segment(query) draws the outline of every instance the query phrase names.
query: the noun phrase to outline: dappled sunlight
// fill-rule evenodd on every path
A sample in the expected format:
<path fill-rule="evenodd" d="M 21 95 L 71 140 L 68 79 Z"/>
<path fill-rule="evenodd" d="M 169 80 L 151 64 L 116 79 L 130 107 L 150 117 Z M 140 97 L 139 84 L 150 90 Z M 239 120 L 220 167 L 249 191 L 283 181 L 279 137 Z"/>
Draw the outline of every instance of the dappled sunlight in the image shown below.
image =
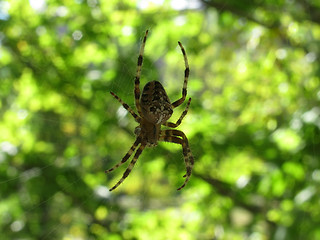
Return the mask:
<path fill-rule="evenodd" d="M 22 239 L 187 239 L 250 239 L 255 240 L 304 239 L 309 240 L 320 239 L 319 225 L 320 141 L 320 80 L 319 76 L 320 44 L 319 8 L 311 1 L 282 1 L 278 2 L 197 0 L 99 1 L 95 0 L 53 1 L 46 0 L 12 1 L 2 0 L 0 4 L 0 79 L 0 196 L 1 240 Z M 184 157 L 186 150 L 174 142 L 159 142 L 157 147 L 145 149 L 126 180 L 113 192 L 108 191 L 123 176 L 133 157 L 107 176 L 105 171 L 121 160 L 130 149 L 136 138 L 135 129 L 138 125 L 124 107 L 114 100 L 110 92 L 115 92 L 135 111 L 134 84 L 140 45 L 147 28 L 149 36 L 143 57 L 140 90 L 149 81 L 157 80 L 162 83 L 172 103 L 181 97 L 185 72 L 185 63 L 178 41 L 182 43 L 187 54 L 190 68 L 186 99 L 192 98 L 188 113 L 177 128 L 185 133 L 195 162 L 189 182 L 182 190 L 176 190 L 185 180 L 186 167 Z M 169 121 L 176 123 L 186 106 L 186 101 L 175 109 Z"/>

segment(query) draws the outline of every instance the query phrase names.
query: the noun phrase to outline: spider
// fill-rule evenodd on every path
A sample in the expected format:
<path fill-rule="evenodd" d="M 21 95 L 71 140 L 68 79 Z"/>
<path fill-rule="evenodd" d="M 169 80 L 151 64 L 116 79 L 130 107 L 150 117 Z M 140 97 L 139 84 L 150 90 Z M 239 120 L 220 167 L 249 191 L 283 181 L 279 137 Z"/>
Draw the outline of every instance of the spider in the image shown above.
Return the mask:
<path fill-rule="evenodd" d="M 184 82 L 182 90 L 182 97 L 174 102 L 171 103 L 165 90 L 161 83 L 157 81 L 148 82 L 144 87 L 141 96 L 140 93 L 140 80 L 144 49 L 148 34 L 148 30 L 146 30 L 140 49 L 137 65 L 134 88 L 135 104 L 138 115 L 132 109 L 132 108 L 113 92 L 109 92 L 116 100 L 120 102 L 125 109 L 134 117 L 135 121 L 139 123 L 134 132 L 137 137 L 135 141 L 127 153 L 120 162 L 110 169 L 105 171 L 106 174 L 118 168 L 128 160 L 136 149 L 135 155 L 121 178 L 109 191 L 116 189 L 127 177 L 130 173 L 139 157 L 145 147 L 153 147 L 157 145 L 158 141 L 172 142 L 182 146 L 185 165 L 186 167 L 185 182 L 176 190 L 179 190 L 183 188 L 189 180 L 194 163 L 194 159 L 190 149 L 187 137 L 182 131 L 171 129 L 161 130 L 161 125 L 172 128 L 175 128 L 179 126 L 186 115 L 190 106 L 191 98 L 189 98 L 185 109 L 176 123 L 166 121 L 171 117 L 173 110 L 184 102 L 187 94 L 187 86 L 189 74 L 189 68 L 188 61 L 185 49 L 180 42 L 178 42 L 184 58 L 185 67 L 184 76 Z"/>

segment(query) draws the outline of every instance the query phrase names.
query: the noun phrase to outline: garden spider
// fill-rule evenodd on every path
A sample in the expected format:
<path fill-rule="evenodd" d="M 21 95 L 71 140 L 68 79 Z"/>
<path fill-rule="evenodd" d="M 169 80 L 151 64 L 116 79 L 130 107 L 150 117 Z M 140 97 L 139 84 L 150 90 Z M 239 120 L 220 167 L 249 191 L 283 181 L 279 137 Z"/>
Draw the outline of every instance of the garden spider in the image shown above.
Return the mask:
<path fill-rule="evenodd" d="M 184 58 L 185 65 L 184 78 L 184 82 L 182 90 L 182 97 L 176 101 L 172 103 L 170 101 L 165 90 L 160 82 L 156 81 L 149 82 L 145 85 L 140 97 L 140 80 L 144 49 L 148 33 L 147 29 L 140 48 L 135 79 L 134 96 L 135 94 L 135 104 L 138 114 L 135 113 L 129 105 L 124 102 L 114 93 L 110 92 L 113 97 L 120 102 L 125 109 L 135 118 L 135 121 L 139 123 L 134 132 L 138 136 L 130 149 L 120 162 L 110 169 L 105 171 L 105 173 L 109 173 L 126 162 L 138 146 L 140 144 L 132 160 L 121 178 L 109 191 L 112 191 L 120 185 L 130 173 L 140 155 L 145 147 L 152 147 L 157 145 L 158 141 L 162 141 L 176 143 L 181 145 L 183 150 L 184 160 L 186 167 L 185 181 L 182 186 L 177 189 L 178 190 L 182 189 L 189 180 L 192 170 L 194 162 L 193 156 L 190 150 L 188 140 L 186 136 L 182 131 L 171 129 L 161 130 L 161 125 L 163 125 L 171 128 L 175 128 L 180 125 L 188 111 L 191 100 L 190 97 L 185 109 L 176 123 L 168 122 L 167 121 L 171 116 L 174 109 L 183 103 L 187 94 L 187 85 L 189 74 L 189 68 L 187 56 L 185 50 L 180 42 L 178 42 Z"/>

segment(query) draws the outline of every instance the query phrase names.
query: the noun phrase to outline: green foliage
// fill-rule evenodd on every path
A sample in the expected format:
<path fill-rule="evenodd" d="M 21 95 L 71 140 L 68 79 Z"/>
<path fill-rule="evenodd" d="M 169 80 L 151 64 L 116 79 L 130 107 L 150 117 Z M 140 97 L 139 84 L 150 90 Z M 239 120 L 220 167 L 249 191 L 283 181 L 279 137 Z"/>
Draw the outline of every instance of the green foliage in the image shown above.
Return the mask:
<path fill-rule="evenodd" d="M 103 1 L 87 0 L 62 1 L 48 0 L 12 1 L 0 0 L 0 198 L 0 239 L 239 239 L 319 239 L 320 209 L 319 204 L 320 184 L 320 84 L 319 79 L 320 67 L 320 6 L 314 1 L 225 1 L 217 0 L 189 1 L 143 1 Z M 187 52 L 191 71 L 187 95 L 193 98 L 190 109 L 180 128 L 188 137 L 195 160 L 194 171 L 190 181 L 184 189 L 176 191 L 183 181 L 184 168 L 181 146 L 162 142 L 154 149 L 145 149 L 128 178 L 114 192 L 107 191 L 125 172 L 125 165 L 106 176 L 104 171 L 120 161 L 134 142 L 134 120 L 107 92 L 114 91 L 134 109 L 133 92 L 134 77 L 140 43 L 146 29 L 151 30 L 147 41 L 141 83 L 157 79 L 163 83 L 172 101 L 180 97 L 183 80 L 184 62 L 176 42 L 181 40 Z M 176 108 L 172 119 L 177 119 L 184 109 Z"/>

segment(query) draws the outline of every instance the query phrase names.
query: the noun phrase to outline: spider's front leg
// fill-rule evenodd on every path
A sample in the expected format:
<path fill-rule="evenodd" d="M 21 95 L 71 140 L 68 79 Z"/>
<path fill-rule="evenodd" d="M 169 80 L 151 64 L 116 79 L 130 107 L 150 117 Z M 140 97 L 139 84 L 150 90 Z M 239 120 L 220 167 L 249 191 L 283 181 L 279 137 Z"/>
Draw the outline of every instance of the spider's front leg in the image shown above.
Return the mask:
<path fill-rule="evenodd" d="M 188 140 L 184 133 L 182 131 L 176 130 L 163 130 L 162 132 L 161 130 L 159 141 L 164 141 L 169 142 L 176 143 L 181 145 L 183 150 L 184 159 L 186 167 L 186 174 L 183 176 L 186 177 L 186 178 L 182 186 L 177 189 L 177 190 L 181 190 L 187 183 L 189 181 L 194 163 L 194 159 L 189 146 Z"/>
<path fill-rule="evenodd" d="M 130 157 L 135 150 L 137 146 L 138 146 L 141 141 L 141 139 L 142 138 L 138 137 L 130 149 L 120 162 L 118 163 L 113 167 L 105 171 L 105 173 L 108 173 L 116 169 L 126 162 Z"/>
<path fill-rule="evenodd" d="M 137 160 L 145 147 L 144 143 L 143 145 L 142 143 L 139 148 L 137 150 L 132 160 L 126 170 L 123 174 L 122 178 L 110 189 L 108 190 L 111 191 L 118 187 L 127 177 L 130 173 L 134 166 Z"/>

